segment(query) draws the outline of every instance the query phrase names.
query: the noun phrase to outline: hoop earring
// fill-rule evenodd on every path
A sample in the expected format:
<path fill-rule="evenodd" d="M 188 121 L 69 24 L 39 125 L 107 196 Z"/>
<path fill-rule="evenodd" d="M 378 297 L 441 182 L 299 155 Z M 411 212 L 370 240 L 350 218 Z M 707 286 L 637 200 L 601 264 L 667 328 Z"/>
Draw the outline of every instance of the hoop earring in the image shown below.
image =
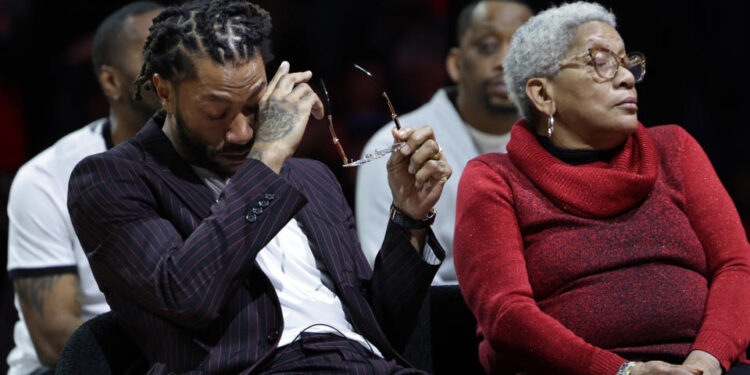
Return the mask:
<path fill-rule="evenodd" d="M 553 115 L 550 115 L 548 118 L 547 132 L 548 138 L 552 138 L 554 130 L 554 119 Z"/>

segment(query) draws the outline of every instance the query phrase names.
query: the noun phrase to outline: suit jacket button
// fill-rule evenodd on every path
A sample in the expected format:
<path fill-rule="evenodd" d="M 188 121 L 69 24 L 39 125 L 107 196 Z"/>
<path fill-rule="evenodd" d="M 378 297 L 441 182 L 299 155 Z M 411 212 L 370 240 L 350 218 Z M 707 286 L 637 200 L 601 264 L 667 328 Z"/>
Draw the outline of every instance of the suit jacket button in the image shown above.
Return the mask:
<path fill-rule="evenodd" d="M 252 213 L 256 215 L 258 215 L 262 214 L 263 210 L 263 209 L 259 207 L 256 207 L 252 209 Z"/>
<path fill-rule="evenodd" d="M 271 193 L 266 193 L 264 196 L 265 199 L 269 201 L 273 200 L 274 198 L 275 200 L 275 194 Z"/>
<path fill-rule="evenodd" d="M 257 219 L 257 215 L 252 213 L 248 213 L 245 218 L 248 222 L 252 223 L 256 221 Z"/>
<path fill-rule="evenodd" d="M 268 207 L 270 204 L 271 203 L 267 200 L 262 200 L 258 202 L 258 206 L 262 208 Z"/>

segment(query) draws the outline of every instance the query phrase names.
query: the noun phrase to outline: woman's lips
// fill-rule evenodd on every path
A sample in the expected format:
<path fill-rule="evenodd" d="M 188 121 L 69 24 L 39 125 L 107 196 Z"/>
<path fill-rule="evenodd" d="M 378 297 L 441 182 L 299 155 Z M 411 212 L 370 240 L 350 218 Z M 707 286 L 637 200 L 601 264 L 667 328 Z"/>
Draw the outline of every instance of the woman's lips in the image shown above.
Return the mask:
<path fill-rule="evenodd" d="M 637 98 L 633 96 L 632 96 L 623 100 L 616 105 L 616 106 L 632 112 L 637 112 L 638 108 L 637 102 Z"/>

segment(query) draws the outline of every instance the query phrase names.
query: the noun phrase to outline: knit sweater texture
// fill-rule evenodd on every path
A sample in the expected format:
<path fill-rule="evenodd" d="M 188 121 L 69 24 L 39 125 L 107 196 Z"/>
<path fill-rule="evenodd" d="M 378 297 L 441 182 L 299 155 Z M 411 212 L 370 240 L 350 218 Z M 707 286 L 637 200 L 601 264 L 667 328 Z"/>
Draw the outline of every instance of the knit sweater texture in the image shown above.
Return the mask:
<path fill-rule="evenodd" d="M 692 350 L 703 350 L 718 358 L 724 369 L 736 363 L 748 363 L 745 353 L 750 337 L 750 248 L 738 214 L 703 150 L 692 137 L 676 125 L 645 128 L 641 124 L 609 162 L 599 161 L 574 167 L 549 154 L 538 142 L 522 120 L 514 126 L 507 154 L 486 154 L 471 160 L 464 171 L 459 186 L 454 246 L 456 270 L 461 289 L 478 322 L 481 361 L 488 373 L 569 374 L 614 375 L 626 359 L 680 361 Z"/>

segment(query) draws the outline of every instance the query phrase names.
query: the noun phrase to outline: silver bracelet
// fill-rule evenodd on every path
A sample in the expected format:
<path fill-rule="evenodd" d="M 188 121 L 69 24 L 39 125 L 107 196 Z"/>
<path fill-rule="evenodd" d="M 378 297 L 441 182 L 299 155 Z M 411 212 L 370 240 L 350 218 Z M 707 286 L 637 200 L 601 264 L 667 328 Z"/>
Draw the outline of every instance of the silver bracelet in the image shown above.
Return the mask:
<path fill-rule="evenodd" d="M 627 361 L 621 365 L 616 374 L 617 375 L 630 375 L 631 372 L 633 368 L 637 365 L 641 363 L 642 362 Z"/>

